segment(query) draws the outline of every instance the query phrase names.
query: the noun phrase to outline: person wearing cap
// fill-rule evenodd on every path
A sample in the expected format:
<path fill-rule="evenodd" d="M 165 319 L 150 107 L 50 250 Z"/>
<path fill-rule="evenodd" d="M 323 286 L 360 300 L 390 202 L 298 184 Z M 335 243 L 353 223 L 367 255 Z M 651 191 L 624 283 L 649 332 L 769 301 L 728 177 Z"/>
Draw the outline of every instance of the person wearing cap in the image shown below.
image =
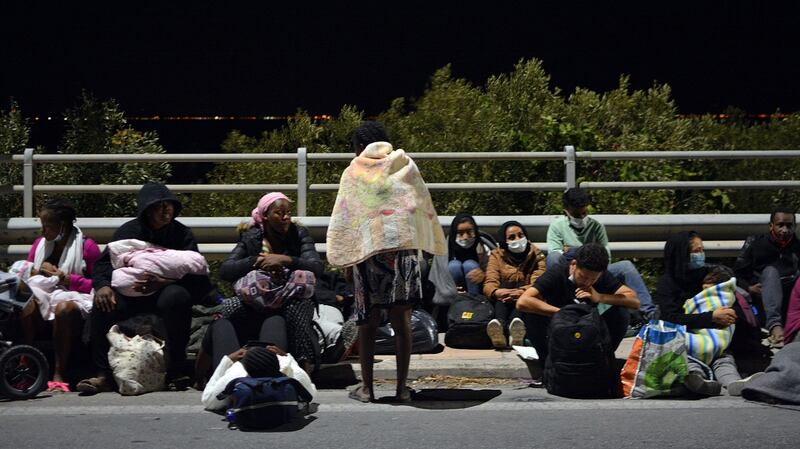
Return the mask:
<path fill-rule="evenodd" d="M 607 233 L 604 225 L 588 215 L 588 207 L 591 202 L 591 196 L 584 190 L 580 188 L 570 188 L 563 194 L 562 198 L 565 215 L 557 218 L 549 225 L 547 233 L 548 255 L 546 261 L 546 270 L 551 270 L 560 265 L 567 265 L 574 257 L 575 252 L 580 246 L 590 243 L 597 243 L 605 247 L 610 259 L 611 255 Z M 654 304 L 650 293 L 642 277 L 633 263 L 627 260 L 622 260 L 608 264 L 608 272 L 618 278 L 627 286 L 634 290 L 640 302 L 640 307 L 639 311 L 645 320 L 658 319 L 659 314 L 658 307 Z"/>
<path fill-rule="evenodd" d="M 95 265 L 92 275 L 92 283 L 95 291 L 94 304 L 90 317 L 90 336 L 92 348 L 92 360 L 98 371 L 96 376 L 81 381 L 76 385 L 79 392 L 90 394 L 113 390 L 114 386 L 112 374 L 108 359 L 109 344 L 106 335 L 112 325 L 137 314 L 152 313 L 162 317 L 166 328 L 167 382 L 170 388 L 181 389 L 187 387 L 190 379 L 184 372 L 187 345 L 190 337 L 191 311 L 192 304 L 199 301 L 214 289 L 207 275 L 188 274 L 180 279 L 167 279 L 151 273 L 136 282 L 134 289 L 148 295 L 134 298 L 119 294 L 111 286 L 113 268 L 107 247 Z M 138 239 L 168 249 L 198 251 L 198 245 L 190 228 L 176 220 L 182 208 L 181 202 L 164 184 L 148 183 L 139 190 L 137 203 L 138 209 L 137 217 L 123 224 L 114 234 L 111 241 Z"/>

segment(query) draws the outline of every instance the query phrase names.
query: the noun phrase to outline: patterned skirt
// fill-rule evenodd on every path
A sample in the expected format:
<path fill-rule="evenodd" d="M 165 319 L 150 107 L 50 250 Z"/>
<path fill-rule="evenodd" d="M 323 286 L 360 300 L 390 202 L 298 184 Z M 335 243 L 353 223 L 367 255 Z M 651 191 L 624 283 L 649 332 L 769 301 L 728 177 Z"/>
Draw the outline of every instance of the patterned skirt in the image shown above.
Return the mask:
<path fill-rule="evenodd" d="M 422 296 L 420 266 L 416 250 L 402 250 L 377 254 L 356 265 L 353 271 L 355 302 L 353 314 L 359 325 L 368 320 L 371 309 L 375 307 L 388 308 L 394 305 L 417 305 L 421 300 Z"/>

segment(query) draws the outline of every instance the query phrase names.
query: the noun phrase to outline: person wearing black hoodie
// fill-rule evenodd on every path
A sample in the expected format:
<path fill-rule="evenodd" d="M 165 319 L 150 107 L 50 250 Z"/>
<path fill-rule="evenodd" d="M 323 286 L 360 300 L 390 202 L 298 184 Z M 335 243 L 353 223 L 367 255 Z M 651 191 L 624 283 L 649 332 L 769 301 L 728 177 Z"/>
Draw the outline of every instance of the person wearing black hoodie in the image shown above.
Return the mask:
<path fill-rule="evenodd" d="M 685 314 L 684 303 L 704 289 L 704 280 L 709 272 L 709 267 L 705 263 L 705 256 L 702 239 L 695 231 L 684 231 L 670 236 L 665 244 L 664 255 L 665 273 L 660 277 L 654 298 L 661 311 L 661 319 L 678 324 L 683 324 L 689 329 L 724 327 L 732 326 L 738 318 L 733 308 L 724 308 L 697 314 Z M 688 372 L 684 384 L 687 389 L 696 394 L 707 396 L 719 395 L 723 386 L 730 392 L 740 390 L 739 385 L 741 379 L 733 355 L 724 353 L 713 360 L 710 366 L 716 380 L 709 380 L 702 366 L 690 359 L 688 363 Z"/>
<path fill-rule="evenodd" d="M 92 277 L 95 294 L 90 323 L 93 362 L 98 370 L 96 377 L 85 379 L 76 384 L 78 391 L 88 394 L 114 390 L 113 379 L 108 360 L 109 345 L 106 335 L 111 326 L 117 322 L 142 313 L 154 313 L 163 318 L 166 330 L 167 382 L 171 388 L 184 389 L 191 380 L 183 372 L 190 333 L 191 317 L 191 306 L 213 290 L 213 286 L 207 276 L 190 274 L 177 281 L 166 279 L 151 273 L 145 279 L 138 281 L 134 288 L 142 292 L 157 292 L 152 295 L 134 298 L 128 298 L 114 291 L 111 285 L 113 269 L 107 247 L 95 265 Z M 164 184 L 147 183 L 139 191 L 137 203 L 138 207 L 137 217 L 123 224 L 114 234 L 111 240 L 137 239 L 169 249 L 198 251 L 198 245 L 190 228 L 175 220 L 182 208 L 182 203 Z"/>

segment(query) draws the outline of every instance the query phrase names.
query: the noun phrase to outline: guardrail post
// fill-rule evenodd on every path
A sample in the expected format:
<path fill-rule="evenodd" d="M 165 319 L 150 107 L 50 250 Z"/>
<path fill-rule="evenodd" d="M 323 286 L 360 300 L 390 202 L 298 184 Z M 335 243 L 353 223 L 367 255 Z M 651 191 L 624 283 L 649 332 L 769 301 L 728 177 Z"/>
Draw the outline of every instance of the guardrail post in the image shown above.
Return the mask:
<path fill-rule="evenodd" d="M 304 146 L 297 149 L 297 216 L 305 217 L 307 212 L 306 208 L 307 202 L 307 150 Z"/>
<path fill-rule="evenodd" d="M 34 175 L 34 163 L 33 158 L 34 148 L 27 148 L 24 150 L 23 171 L 23 217 L 33 217 L 34 215 L 33 209 L 34 197 L 33 193 Z"/>
<path fill-rule="evenodd" d="M 565 178 L 568 189 L 576 187 L 576 159 L 575 150 L 574 146 L 568 145 L 564 146 L 565 156 Z"/>

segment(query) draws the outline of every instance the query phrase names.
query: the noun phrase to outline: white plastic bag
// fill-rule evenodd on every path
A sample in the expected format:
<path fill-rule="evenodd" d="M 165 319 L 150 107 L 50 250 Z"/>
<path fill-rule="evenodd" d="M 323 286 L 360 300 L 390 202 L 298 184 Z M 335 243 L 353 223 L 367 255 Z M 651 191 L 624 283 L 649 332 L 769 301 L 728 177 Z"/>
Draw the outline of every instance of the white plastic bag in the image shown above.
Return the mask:
<path fill-rule="evenodd" d="M 121 395 L 137 395 L 154 391 L 160 391 L 165 388 L 166 372 L 166 366 L 164 352 L 164 342 L 151 335 L 128 337 L 121 332 L 118 326 L 114 324 L 108 332 L 107 337 L 110 344 L 108 359 Z"/>

